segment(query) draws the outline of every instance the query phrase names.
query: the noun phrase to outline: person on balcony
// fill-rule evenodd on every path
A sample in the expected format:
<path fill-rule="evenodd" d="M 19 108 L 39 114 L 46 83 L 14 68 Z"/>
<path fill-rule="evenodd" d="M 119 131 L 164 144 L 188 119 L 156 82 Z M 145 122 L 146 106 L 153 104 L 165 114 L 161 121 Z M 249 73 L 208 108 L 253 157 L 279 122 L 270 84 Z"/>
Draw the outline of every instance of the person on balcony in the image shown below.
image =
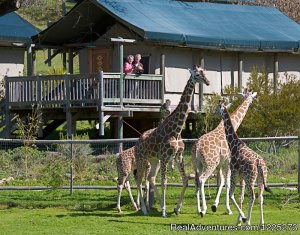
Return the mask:
<path fill-rule="evenodd" d="M 132 55 L 128 55 L 126 58 L 126 62 L 124 64 L 123 72 L 126 74 L 130 74 L 134 71 L 133 64 L 132 64 L 134 60 L 134 56 Z"/>
<path fill-rule="evenodd" d="M 133 72 L 137 74 L 142 74 L 144 71 L 143 64 L 140 62 L 141 58 L 141 54 L 136 54 L 134 58 L 133 67 Z"/>

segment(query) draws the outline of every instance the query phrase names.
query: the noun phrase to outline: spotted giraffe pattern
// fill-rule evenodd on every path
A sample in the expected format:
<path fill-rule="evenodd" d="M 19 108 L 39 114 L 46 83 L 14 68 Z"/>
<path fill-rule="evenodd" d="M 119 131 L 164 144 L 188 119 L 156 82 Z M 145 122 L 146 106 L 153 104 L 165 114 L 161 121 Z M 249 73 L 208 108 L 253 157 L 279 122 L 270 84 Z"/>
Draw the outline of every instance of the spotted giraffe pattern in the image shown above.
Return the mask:
<path fill-rule="evenodd" d="M 264 188 L 267 192 L 272 192 L 267 185 L 267 167 L 265 161 L 255 152 L 246 145 L 238 136 L 234 128 L 229 114 L 226 107 L 223 103 L 220 103 L 217 108 L 217 112 L 223 117 L 225 130 L 226 138 L 231 154 L 230 168 L 231 172 L 229 196 L 239 213 L 237 224 L 240 225 L 241 221 L 246 222 L 247 225 L 250 225 L 251 219 L 251 215 L 254 202 L 255 198 L 254 187 L 257 177 L 258 179 L 258 199 L 260 207 L 260 222 L 263 226 L 264 222 L 263 209 L 263 192 Z M 240 177 L 244 180 L 246 189 L 248 190 L 249 202 L 248 216 L 246 218 L 242 210 L 235 200 L 234 196 L 234 192 L 237 181 L 237 177 Z"/>
<path fill-rule="evenodd" d="M 120 207 L 121 196 L 122 190 L 124 186 L 128 192 L 128 194 L 133 205 L 136 210 L 138 210 L 139 202 L 139 192 L 137 198 L 137 204 L 134 200 L 132 195 L 131 190 L 130 184 L 128 178 L 131 172 L 133 172 L 135 180 L 136 180 L 136 169 L 135 150 L 135 146 L 134 146 L 121 152 L 117 154 L 116 163 L 118 175 L 118 183 L 117 187 L 118 191 L 117 202 L 117 209 L 121 214 L 121 205 Z M 149 191 L 148 193 L 149 187 L 149 181 L 148 177 L 150 170 L 151 167 L 149 161 L 146 165 L 145 177 L 146 181 L 145 185 L 145 189 L 147 197 L 147 206 L 149 206 Z M 144 137 L 148 135 L 154 130 L 152 129 L 143 133 Z"/>
<path fill-rule="evenodd" d="M 202 67 L 195 66 L 193 70 L 190 70 L 191 76 L 188 80 L 183 92 L 179 103 L 175 110 L 156 128 L 153 131 L 149 136 L 140 138 L 136 145 L 137 182 L 137 184 L 141 197 L 141 205 L 143 213 L 146 215 L 148 214 L 141 192 L 142 189 L 141 184 L 147 161 L 149 161 L 151 165 L 150 178 L 150 183 L 160 201 L 162 212 L 162 216 L 166 218 L 166 204 L 165 202 L 167 178 L 166 180 L 167 167 L 170 160 L 175 158 L 183 181 L 183 186 L 177 206 L 174 210 L 178 213 L 182 203 L 184 193 L 188 183 L 188 178 L 185 173 L 184 167 L 184 163 L 182 155 L 184 149 L 184 145 L 180 135 L 188 115 L 188 110 L 192 97 L 196 83 L 199 82 L 209 85 L 209 82 L 205 76 Z M 160 198 L 160 195 L 155 184 L 155 179 L 159 169 L 161 169 L 161 177 L 162 195 Z"/>
<path fill-rule="evenodd" d="M 230 156 L 230 151 L 228 147 L 225 134 L 223 121 L 218 125 L 215 129 L 199 138 L 192 147 L 192 151 L 191 152 L 193 165 L 195 173 L 197 204 L 197 211 L 202 217 L 206 214 L 207 208 L 204 187 L 206 181 L 217 168 L 218 170 L 220 178 L 220 183 L 215 201 L 212 207 L 214 213 L 217 209 L 222 189 L 225 184 L 225 179 L 223 173 L 225 170 L 226 180 L 226 208 L 228 214 L 232 214 L 229 204 L 229 192 L 230 170 L 229 166 Z M 231 115 L 234 129 L 237 130 L 245 116 L 252 101 L 256 94 L 250 90 L 246 90 L 244 94 L 244 100 L 239 106 Z M 200 205 L 200 193 L 201 191 L 202 209 Z M 241 189 L 241 201 L 242 197 L 243 189 Z"/>

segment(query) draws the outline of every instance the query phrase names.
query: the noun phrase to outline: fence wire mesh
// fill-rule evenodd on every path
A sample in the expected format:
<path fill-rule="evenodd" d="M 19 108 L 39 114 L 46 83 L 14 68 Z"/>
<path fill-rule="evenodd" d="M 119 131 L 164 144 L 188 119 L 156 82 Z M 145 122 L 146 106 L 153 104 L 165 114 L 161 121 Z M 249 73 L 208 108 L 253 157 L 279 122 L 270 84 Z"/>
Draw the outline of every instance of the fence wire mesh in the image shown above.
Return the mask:
<path fill-rule="evenodd" d="M 11 189 L 16 186 L 40 187 L 40 186 L 56 188 L 61 187 L 91 186 L 116 186 L 117 173 L 116 162 L 116 154 L 122 149 L 126 149 L 135 145 L 137 139 L 109 140 L 43 140 L 27 141 L 12 139 L 0 139 L 0 181 L 1 189 Z M 268 178 L 268 182 L 295 185 L 299 180 L 299 137 L 275 137 L 273 138 L 248 138 L 244 140 L 250 147 L 264 158 L 267 164 L 269 173 Z M 197 139 L 185 139 L 185 148 L 184 155 L 186 170 L 187 174 L 193 174 L 194 170 L 191 158 L 191 148 Z M 181 183 L 180 175 L 178 170 L 169 168 L 168 173 L 168 183 Z M 217 183 L 216 171 L 208 182 L 212 184 Z M 159 183 L 159 173 L 157 181 Z"/>

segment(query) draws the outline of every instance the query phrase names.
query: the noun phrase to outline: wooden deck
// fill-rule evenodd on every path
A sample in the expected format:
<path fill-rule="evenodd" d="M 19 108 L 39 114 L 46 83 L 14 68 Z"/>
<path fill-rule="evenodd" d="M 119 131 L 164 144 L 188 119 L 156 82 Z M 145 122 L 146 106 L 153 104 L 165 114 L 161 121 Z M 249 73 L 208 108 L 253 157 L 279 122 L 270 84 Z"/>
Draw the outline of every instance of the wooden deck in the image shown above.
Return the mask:
<path fill-rule="evenodd" d="M 140 75 L 123 75 L 120 73 L 105 73 L 101 72 L 96 74 L 62 75 L 36 76 L 10 77 L 5 77 L 5 98 L 2 104 L 2 109 L 5 114 L 5 120 L 2 124 L 6 126 L 6 134 L 1 136 L 8 137 L 13 130 L 11 128 L 11 120 L 14 113 L 28 113 L 34 107 L 45 116 L 49 119 L 55 120 L 56 117 L 61 119 L 63 116 L 67 122 L 69 133 L 73 129 L 72 124 L 72 117 L 76 111 L 77 119 L 80 115 L 83 117 L 89 115 L 103 120 L 104 113 L 113 113 L 117 116 L 125 116 L 124 112 L 130 113 L 135 112 L 159 112 L 159 108 L 164 99 L 164 83 L 163 75 L 144 74 Z"/>
<path fill-rule="evenodd" d="M 97 73 L 99 74 L 77 75 L 62 75 L 44 76 L 22 77 L 6 77 L 5 83 L 6 87 L 6 98 L 5 102 L 10 108 L 10 110 L 31 108 L 32 105 L 39 105 L 39 108 L 79 107 L 94 106 L 99 106 L 99 102 L 103 102 L 104 107 L 113 105 L 116 106 L 122 106 L 122 104 L 133 104 L 143 106 L 160 105 L 163 99 L 162 82 L 162 75 L 153 75 L 149 74 L 137 75 L 125 75 L 123 81 L 123 93 L 120 89 L 121 85 L 120 73 Z"/>

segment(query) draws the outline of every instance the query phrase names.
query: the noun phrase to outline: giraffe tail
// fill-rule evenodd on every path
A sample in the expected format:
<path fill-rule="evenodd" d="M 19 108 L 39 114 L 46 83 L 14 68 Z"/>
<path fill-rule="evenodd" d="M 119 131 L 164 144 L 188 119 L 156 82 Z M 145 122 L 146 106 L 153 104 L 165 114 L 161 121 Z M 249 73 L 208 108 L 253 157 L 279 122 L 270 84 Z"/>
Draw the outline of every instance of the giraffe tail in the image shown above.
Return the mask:
<path fill-rule="evenodd" d="M 265 161 L 261 158 L 259 161 L 258 165 L 258 169 L 261 176 L 262 182 L 264 186 L 264 190 L 267 192 L 272 194 L 272 192 L 270 188 L 267 184 L 267 167 Z"/>
<path fill-rule="evenodd" d="M 266 191 L 270 193 L 273 194 L 272 190 L 270 189 L 268 185 L 264 185 L 265 192 Z"/>

